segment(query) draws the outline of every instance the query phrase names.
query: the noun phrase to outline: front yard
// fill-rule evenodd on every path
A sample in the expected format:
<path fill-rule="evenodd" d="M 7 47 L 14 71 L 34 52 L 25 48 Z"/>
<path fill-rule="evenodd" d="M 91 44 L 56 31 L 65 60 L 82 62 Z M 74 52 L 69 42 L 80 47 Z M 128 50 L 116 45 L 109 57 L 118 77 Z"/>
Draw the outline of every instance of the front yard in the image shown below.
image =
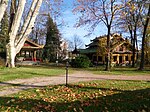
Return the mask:
<path fill-rule="evenodd" d="M 33 67 L 30 66 L 26 67 L 21 67 L 11 68 L 1 67 L 0 70 L 0 82 L 5 81 L 17 79 L 31 78 L 36 77 L 52 76 L 61 75 L 65 74 L 65 68 L 61 67 L 63 68 L 58 67 L 60 68 L 51 67 L 39 66 L 35 66 Z"/>
<path fill-rule="evenodd" d="M 45 112 L 150 112 L 150 81 L 134 81 L 102 80 L 96 81 L 92 81 L 76 83 L 69 84 L 67 87 L 64 85 L 51 85 L 44 87 L 33 89 L 29 89 L 12 95 L 6 96 L 0 96 L 0 111 L 13 112 L 36 112 L 40 111 Z M 65 67 L 37 66 L 33 67 L 28 67 L 9 68 L 1 67 L 0 70 L 0 82 L 5 82 L 11 80 L 29 78 L 37 77 L 61 75 L 65 75 Z M 137 71 L 136 68 L 115 68 L 111 71 L 104 71 L 102 67 L 98 68 L 78 69 L 74 69 L 69 67 L 69 74 L 70 74 L 76 71 L 81 71 L 85 70 L 89 72 L 89 73 L 93 73 L 99 75 L 129 75 L 127 76 L 136 75 L 150 75 L 150 71 L 148 69 L 144 71 Z M 5 87 L 1 85 L 0 88 L 2 91 Z M 21 86 L 19 85 L 13 85 L 7 88 L 14 86 Z"/>
<path fill-rule="evenodd" d="M 103 81 L 98 81 L 82 82 L 68 85 L 68 88 L 64 85 L 48 86 L 44 88 L 31 89 L 26 91 L 23 91 L 17 94 L 15 94 L 10 96 L 0 97 L 0 111 L 7 111 L 11 112 L 18 111 L 29 112 L 31 111 L 36 112 L 40 111 L 45 112 L 149 112 L 150 110 L 150 82 L 146 81 L 129 81 L 101 80 Z"/>

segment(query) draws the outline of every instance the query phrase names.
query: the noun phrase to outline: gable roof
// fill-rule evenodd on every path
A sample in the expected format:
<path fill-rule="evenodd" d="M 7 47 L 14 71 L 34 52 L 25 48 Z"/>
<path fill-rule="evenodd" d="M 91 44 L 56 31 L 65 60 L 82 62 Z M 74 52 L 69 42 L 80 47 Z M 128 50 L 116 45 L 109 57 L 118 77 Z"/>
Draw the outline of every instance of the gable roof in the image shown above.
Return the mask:
<path fill-rule="evenodd" d="M 23 47 L 21 48 L 24 49 L 41 49 L 45 46 L 44 45 L 40 45 L 34 42 L 29 39 L 26 39 L 26 40 Z"/>

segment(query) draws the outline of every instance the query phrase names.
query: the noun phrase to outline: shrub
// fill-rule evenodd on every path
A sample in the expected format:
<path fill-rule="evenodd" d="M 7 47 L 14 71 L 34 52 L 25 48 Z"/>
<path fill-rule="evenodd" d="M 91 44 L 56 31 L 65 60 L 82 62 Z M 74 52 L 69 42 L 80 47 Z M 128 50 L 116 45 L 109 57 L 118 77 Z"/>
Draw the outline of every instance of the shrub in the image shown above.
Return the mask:
<path fill-rule="evenodd" d="M 81 56 L 79 56 L 72 60 L 71 65 L 72 67 L 79 68 L 85 68 L 89 67 L 91 62 L 90 61 L 88 57 L 83 55 Z"/>

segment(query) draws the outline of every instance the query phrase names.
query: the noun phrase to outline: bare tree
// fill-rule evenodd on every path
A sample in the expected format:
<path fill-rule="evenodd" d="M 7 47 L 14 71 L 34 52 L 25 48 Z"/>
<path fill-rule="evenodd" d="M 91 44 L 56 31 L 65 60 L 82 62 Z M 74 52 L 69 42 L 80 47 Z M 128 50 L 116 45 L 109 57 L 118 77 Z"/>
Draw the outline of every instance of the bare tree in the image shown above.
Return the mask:
<path fill-rule="evenodd" d="M 11 5 L 10 3 L 9 7 L 10 5 L 10 17 L 9 34 L 9 41 L 6 46 L 6 65 L 10 67 L 15 67 L 15 60 L 16 54 L 20 51 L 29 35 L 32 30 L 36 20 L 36 18 L 39 12 L 39 10 L 43 0 L 28 0 L 30 1 L 24 0 L 10 0 Z M 0 22 L 3 15 L 7 7 L 8 1 L 9 0 L 0 0 L 0 11 L 1 9 L 0 18 Z M 51 4 L 55 4 L 53 3 L 58 4 L 63 1 L 51 0 L 44 0 L 48 3 L 52 5 L 50 6 L 56 6 Z M 26 7 L 26 2 L 29 3 L 29 7 Z"/>
<path fill-rule="evenodd" d="M 142 43 L 142 47 L 141 60 L 139 70 L 143 70 L 144 68 L 144 64 L 145 58 L 144 60 L 145 56 L 143 55 L 145 55 L 144 51 L 145 53 L 145 41 L 147 29 L 149 24 L 150 18 L 150 5 L 149 3 L 147 10 L 148 10 L 146 16 L 144 18 L 146 19 L 143 19 L 143 16 L 141 16 L 141 18 L 143 25 L 143 30 Z"/>
<path fill-rule="evenodd" d="M 19 30 L 20 25 L 21 21 L 21 20 L 25 6 L 26 0 L 19 0 L 16 6 L 16 0 L 11 0 L 11 11 L 9 12 L 11 12 L 10 16 L 11 14 L 10 24 L 9 37 L 9 41 L 7 45 L 6 46 L 6 65 L 10 67 L 15 67 L 15 57 L 17 53 L 21 50 L 22 46 L 23 46 L 26 39 L 30 33 L 32 29 L 33 26 L 40 7 L 42 3 L 42 0 L 33 0 L 29 11 L 24 22 L 23 21 L 23 26 L 21 28 L 20 32 L 18 32 Z M 15 6 L 12 6 L 13 5 Z"/>
<path fill-rule="evenodd" d="M 82 48 L 84 44 L 82 40 L 80 39 L 78 35 L 74 34 L 76 35 L 72 35 L 74 36 L 70 39 L 72 40 L 68 40 L 69 45 L 69 49 L 72 50 L 80 48 Z"/>
<path fill-rule="evenodd" d="M 132 67 L 135 67 L 135 56 L 137 61 L 138 57 L 138 52 L 137 54 L 138 48 L 138 36 L 137 36 L 140 29 L 141 31 L 141 25 L 140 16 L 142 12 L 143 9 L 141 4 L 138 4 L 138 0 L 124 0 L 122 3 L 123 7 L 121 11 L 119 21 L 121 21 L 119 25 L 121 29 L 122 30 L 126 30 L 124 31 L 129 32 L 131 40 L 132 46 L 132 54 L 133 54 L 132 58 L 133 56 L 132 61 Z"/>
<path fill-rule="evenodd" d="M 114 19 L 118 17 L 117 16 L 121 7 L 120 3 L 119 5 L 119 0 L 87 0 L 89 1 L 82 0 L 78 0 L 77 2 L 77 6 L 74 11 L 76 12 L 80 12 L 81 14 L 81 18 L 80 16 L 79 21 L 77 25 L 77 26 L 86 25 L 88 24 L 91 25 L 91 29 L 95 29 L 98 24 L 102 22 L 106 26 L 107 30 L 107 61 L 105 70 L 109 70 L 110 68 L 110 39 L 111 29 L 113 25 Z"/>

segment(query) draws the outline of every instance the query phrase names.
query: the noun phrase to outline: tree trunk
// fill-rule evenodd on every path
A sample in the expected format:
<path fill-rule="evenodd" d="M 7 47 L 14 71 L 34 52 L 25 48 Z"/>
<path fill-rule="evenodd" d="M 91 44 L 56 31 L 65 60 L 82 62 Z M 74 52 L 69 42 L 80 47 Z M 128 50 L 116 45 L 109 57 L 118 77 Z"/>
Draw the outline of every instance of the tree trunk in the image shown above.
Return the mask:
<path fill-rule="evenodd" d="M 11 67 L 15 67 L 15 58 L 16 54 L 20 51 L 23 46 L 26 39 L 30 33 L 34 24 L 36 17 L 38 14 L 40 7 L 42 3 L 42 0 L 34 0 L 32 3 L 30 10 L 26 19 L 23 26 L 21 31 L 21 35 L 18 36 L 20 37 L 16 37 L 17 33 L 21 20 L 21 19 L 23 12 L 25 4 L 26 1 L 24 0 L 20 0 L 19 3 L 16 14 L 15 15 L 11 28 L 9 35 L 10 40 L 8 44 L 7 45 L 7 59 L 6 61 L 8 66 Z"/>
<path fill-rule="evenodd" d="M 134 34 L 133 40 L 133 44 L 132 48 L 133 46 L 132 51 L 132 55 L 133 53 L 132 60 L 132 67 L 135 67 L 135 55 L 136 51 L 135 47 L 136 43 L 136 27 L 135 25 Z"/>
<path fill-rule="evenodd" d="M 136 63 L 138 63 L 139 56 L 138 51 L 138 41 L 136 36 Z"/>
<path fill-rule="evenodd" d="M 110 67 L 110 28 L 111 28 L 109 24 L 108 27 L 106 28 L 108 28 L 107 41 L 107 56 L 106 60 L 107 58 L 106 62 L 106 66 L 105 70 L 108 71 L 109 71 Z"/>
<path fill-rule="evenodd" d="M 0 23 L 2 19 L 6 9 L 8 4 L 8 0 L 1 0 L 0 3 Z"/>
<path fill-rule="evenodd" d="M 9 67 L 15 67 L 15 59 L 16 53 L 13 41 L 11 41 L 5 46 L 7 46 L 6 49 L 6 66 Z"/>
<path fill-rule="evenodd" d="M 7 54 L 6 52 L 7 56 L 6 61 L 6 65 L 10 67 L 15 67 L 15 58 L 16 54 L 15 43 L 15 39 L 17 34 L 17 30 L 18 31 L 21 20 L 22 15 L 24 10 L 24 5 L 25 7 L 26 0 L 19 0 L 17 11 L 13 20 L 12 25 L 10 29 L 9 36 L 9 43 L 7 45 L 7 52 L 6 50 Z"/>
<path fill-rule="evenodd" d="M 142 47 L 141 60 L 139 70 L 143 70 L 144 68 L 144 63 L 145 59 L 144 58 L 145 44 L 146 31 L 148 26 L 150 13 L 150 5 L 149 3 L 149 7 L 147 16 L 146 21 L 144 25 L 144 28 L 142 40 Z"/>

